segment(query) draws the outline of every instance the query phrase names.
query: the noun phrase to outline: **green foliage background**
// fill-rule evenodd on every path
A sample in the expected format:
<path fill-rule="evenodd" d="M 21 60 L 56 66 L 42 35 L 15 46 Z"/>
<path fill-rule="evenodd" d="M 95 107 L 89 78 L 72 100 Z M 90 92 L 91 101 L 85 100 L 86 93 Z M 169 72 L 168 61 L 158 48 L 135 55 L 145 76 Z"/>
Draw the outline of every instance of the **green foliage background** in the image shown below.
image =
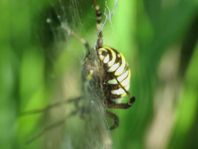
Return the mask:
<path fill-rule="evenodd" d="M 113 17 L 107 23 L 104 28 L 104 39 L 105 43 L 114 47 L 125 55 L 132 70 L 131 92 L 137 99 L 133 107 L 129 110 L 119 110 L 115 111 L 120 116 L 120 127 L 112 132 L 113 142 L 113 148 L 119 149 L 123 148 L 127 149 L 158 148 L 168 148 L 172 149 L 179 148 L 198 148 L 198 121 L 197 117 L 198 111 L 198 71 L 197 67 L 198 61 L 198 0 L 120 0 L 116 7 L 113 0 L 99 1 L 104 11 L 106 2 L 111 9 L 115 8 Z M 44 121 L 42 115 L 24 117 L 20 117 L 21 112 L 46 106 L 49 102 L 55 98 L 63 98 L 73 96 L 80 94 L 80 66 L 84 52 L 82 45 L 72 38 L 64 37 L 65 33 L 57 30 L 58 24 L 54 18 L 51 8 L 56 10 L 56 15 L 60 14 L 63 21 L 67 20 L 67 23 L 77 32 L 88 40 L 93 46 L 96 38 L 94 11 L 91 0 L 86 2 L 82 0 L 70 1 L 47 0 L 39 1 L 30 1 L 22 0 L 18 1 L 4 0 L 0 0 L 0 93 L 0 146 L 2 149 L 17 148 L 43 148 L 43 138 L 39 139 L 30 145 L 24 145 L 27 138 L 40 129 Z M 66 75 L 70 77 L 65 79 L 69 86 L 70 91 L 66 91 L 64 85 L 61 85 Z M 163 111 L 163 104 L 166 105 L 166 101 L 172 105 Z M 47 18 L 54 20 L 50 25 L 46 23 Z M 168 131 L 162 140 L 158 139 L 166 133 L 163 130 Z M 160 119 L 155 119 L 161 110 Z M 163 60 L 166 67 L 161 67 Z M 174 91 L 166 92 L 167 88 Z M 166 60 L 163 58 L 169 53 Z M 64 11 L 60 11 L 63 6 Z M 157 120 L 158 125 L 154 125 Z M 152 134 L 156 132 L 154 136 Z"/>

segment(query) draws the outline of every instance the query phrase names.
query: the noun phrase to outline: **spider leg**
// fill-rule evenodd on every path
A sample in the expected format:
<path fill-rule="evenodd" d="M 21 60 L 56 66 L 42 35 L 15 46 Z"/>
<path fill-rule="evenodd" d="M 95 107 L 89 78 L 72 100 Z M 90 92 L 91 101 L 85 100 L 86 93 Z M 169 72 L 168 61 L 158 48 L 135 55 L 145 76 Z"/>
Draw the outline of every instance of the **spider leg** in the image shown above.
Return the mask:
<path fill-rule="evenodd" d="M 126 87 L 123 87 L 121 83 L 120 83 L 116 77 L 113 78 L 116 79 L 116 80 L 120 87 L 124 90 L 127 95 L 131 95 L 130 94 L 125 88 Z"/>
<path fill-rule="evenodd" d="M 83 44 L 87 51 L 88 53 L 91 49 L 90 46 L 87 40 L 81 37 L 75 32 L 71 29 L 69 28 L 67 24 L 62 23 L 61 26 L 61 28 L 67 32 L 67 33 L 75 38 L 82 44 Z"/>
<path fill-rule="evenodd" d="M 109 100 L 107 102 L 107 107 L 110 108 L 123 109 L 127 109 L 131 107 L 135 101 L 135 97 L 134 96 L 130 98 L 128 103 L 116 103 Z"/>
<path fill-rule="evenodd" d="M 96 0 L 93 0 L 94 8 L 95 8 L 96 18 L 96 28 L 98 33 L 98 37 L 97 42 L 96 49 L 101 48 L 103 45 L 103 40 L 102 25 L 101 26 L 102 18 L 102 13 L 100 9 L 100 7 L 97 3 Z"/>
<path fill-rule="evenodd" d="M 115 104 L 110 106 L 115 106 L 111 108 L 118 108 L 125 109 L 130 108 L 135 101 L 136 100 L 134 96 L 132 96 L 129 100 L 129 102 L 127 103 L 120 103 L 122 104 L 113 103 L 112 101 L 111 105 L 112 103 Z M 131 95 L 130 94 L 122 85 L 118 80 L 116 77 L 115 78 L 117 82 L 120 86 L 125 92 L 127 95 Z"/>
<path fill-rule="evenodd" d="M 73 110 L 75 111 L 70 112 L 66 117 L 56 122 L 45 127 L 37 134 L 31 138 L 26 141 L 27 144 L 30 144 L 31 143 L 42 136 L 43 135 L 48 131 L 53 129 L 59 126 L 64 124 L 67 118 L 71 117 L 72 116 L 77 114 L 78 110 Z"/>
<path fill-rule="evenodd" d="M 107 110 L 106 113 L 113 121 L 113 124 L 108 128 L 111 130 L 112 130 L 118 127 L 119 125 L 119 119 L 117 115 Z"/>
<path fill-rule="evenodd" d="M 46 112 L 51 109 L 54 108 L 58 107 L 62 105 L 71 103 L 75 103 L 76 108 L 77 108 L 79 107 L 78 102 L 79 104 L 79 100 L 83 97 L 78 97 L 76 98 L 70 99 L 56 102 L 56 103 L 51 104 L 45 107 L 40 109 L 36 109 L 24 112 L 20 114 L 20 116 L 24 116 L 29 115 L 37 114 L 41 113 Z"/>

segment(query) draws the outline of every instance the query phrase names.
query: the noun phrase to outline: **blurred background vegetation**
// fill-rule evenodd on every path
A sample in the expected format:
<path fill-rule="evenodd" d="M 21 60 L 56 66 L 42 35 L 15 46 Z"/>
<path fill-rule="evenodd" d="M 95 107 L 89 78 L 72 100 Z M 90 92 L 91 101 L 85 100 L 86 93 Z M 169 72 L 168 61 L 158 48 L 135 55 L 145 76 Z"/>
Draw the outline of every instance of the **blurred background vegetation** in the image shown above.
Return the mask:
<path fill-rule="evenodd" d="M 113 149 L 175 149 L 198 148 L 198 67 L 198 0 L 129 0 L 121 1 L 107 0 L 105 1 L 98 1 L 106 15 L 106 23 L 104 27 L 104 42 L 122 52 L 128 61 L 132 71 L 131 92 L 137 99 L 133 107 L 128 110 L 118 110 L 114 111 L 120 116 L 120 124 L 119 128 L 111 132 Z M 85 51 L 81 44 L 59 28 L 61 22 L 65 22 L 77 32 L 88 40 L 92 46 L 96 41 L 95 18 L 95 13 L 93 7 L 92 0 L 54 0 L 32 1 L 22 0 L 18 1 L 4 0 L 0 0 L 0 96 L 0 148 L 4 149 L 19 148 L 70 148 L 67 137 L 63 137 L 64 133 L 63 129 L 58 128 L 51 130 L 30 144 L 26 144 L 27 139 L 36 134 L 46 123 L 53 122 L 62 117 L 63 106 L 61 111 L 52 110 L 44 114 L 35 115 L 20 117 L 20 113 L 30 110 L 44 107 L 53 101 L 66 99 L 72 97 L 76 97 L 81 94 L 81 65 Z M 78 131 L 77 124 L 72 127 Z"/>

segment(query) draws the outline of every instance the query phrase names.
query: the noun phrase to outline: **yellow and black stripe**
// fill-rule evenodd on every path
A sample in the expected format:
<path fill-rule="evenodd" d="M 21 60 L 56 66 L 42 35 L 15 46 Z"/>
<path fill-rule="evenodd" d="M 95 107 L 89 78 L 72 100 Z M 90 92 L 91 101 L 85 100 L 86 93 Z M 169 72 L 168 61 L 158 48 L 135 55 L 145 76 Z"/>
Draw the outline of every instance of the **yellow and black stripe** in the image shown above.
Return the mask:
<path fill-rule="evenodd" d="M 110 99 L 113 102 L 121 102 L 118 99 L 128 94 L 128 92 L 130 85 L 130 79 L 131 73 L 128 65 L 123 55 L 116 50 L 107 46 L 103 46 L 102 48 L 97 49 L 97 52 L 100 60 L 103 64 L 105 72 L 104 80 L 103 84 L 104 90 L 106 97 Z"/>
<path fill-rule="evenodd" d="M 94 0 L 94 4 L 96 16 L 96 28 L 98 33 L 98 37 L 97 42 L 96 49 L 101 48 L 103 44 L 103 40 L 102 27 L 101 23 L 102 21 L 102 13 L 100 9 L 100 7 L 96 2 L 96 0 Z"/>

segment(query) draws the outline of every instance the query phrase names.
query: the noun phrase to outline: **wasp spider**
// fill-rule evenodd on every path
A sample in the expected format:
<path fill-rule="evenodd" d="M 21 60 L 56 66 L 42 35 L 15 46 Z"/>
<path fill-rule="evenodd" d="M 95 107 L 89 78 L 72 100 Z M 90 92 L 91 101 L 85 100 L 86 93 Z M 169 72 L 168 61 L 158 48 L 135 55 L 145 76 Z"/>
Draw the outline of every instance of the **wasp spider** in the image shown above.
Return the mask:
<path fill-rule="evenodd" d="M 113 119 L 113 125 L 111 125 L 109 129 L 113 129 L 119 126 L 119 120 L 117 116 L 108 109 L 127 109 L 131 107 L 135 100 L 135 97 L 130 97 L 128 103 L 122 103 L 121 98 L 125 96 L 130 96 L 129 92 L 131 72 L 127 63 L 123 55 L 115 49 L 109 46 L 103 45 L 103 36 L 101 28 L 102 14 L 99 5 L 97 5 L 96 0 L 93 0 L 96 14 L 96 28 L 98 33 L 96 45 L 94 48 L 91 48 L 89 44 L 85 39 L 81 37 L 67 26 L 68 25 L 63 24 L 61 25 L 62 29 L 66 31 L 70 35 L 71 35 L 81 42 L 87 50 L 87 53 L 85 57 L 84 62 L 83 68 L 84 76 L 85 81 L 92 82 L 89 84 L 92 84 L 90 88 L 92 88 L 90 92 L 96 92 L 101 91 L 97 94 L 103 94 L 103 102 L 106 109 L 105 110 L 106 114 Z M 50 105 L 43 109 L 28 111 L 23 114 L 33 114 L 42 112 L 46 111 L 51 108 L 63 104 L 67 103 L 74 102 L 78 105 L 78 101 L 84 97 L 80 97 L 51 105 Z M 37 138 L 42 135 L 46 131 L 65 122 L 65 119 L 47 127 L 36 136 L 32 138 L 29 142 Z M 70 114 L 70 116 L 75 114 L 79 111 L 75 111 Z M 77 109 L 78 110 L 79 106 Z"/>
<path fill-rule="evenodd" d="M 131 107 L 135 100 L 135 97 L 130 97 L 128 103 L 122 103 L 121 98 L 125 96 L 130 96 L 129 92 L 131 72 L 127 63 L 123 55 L 115 49 L 109 46 L 103 45 L 103 35 L 101 27 L 102 15 L 99 5 L 97 5 L 96 0 L 93 0 L 96 14 L 96 28 L 98 33 L 97 40 L 95 47 L 91 48 L 88 42 L 83 38 L 79 36 L 65 24 L 61 24 L 61 28 L 67 32 L 67 33 L 75 38 L 81 42 L 87 50 L 87 53 L 84 59 L 83 70 L 82 74 L 84 79 L 83 82 L 90 82 L 87 84 L 92 84 L 88 88 L 90 94 L 89 97 L 99 97 L 100 101 L 102 97 L 102 102 L 105 108 L 105 113 L 113 120 L 113 124 L 109 128 L 111 130 L 119 126 L 119 120 L 117 116 L 108 109 L 127 109 Z M 80 112 L 83 113 L 87 111 L 91 112 L 85 107 L 79 107 L 79 102 L 83 97 L 79 97 L 50 105 L 44 108 L 30 111 L 22 113 L 21 115 L 35 114 L 47 111 L 52 108 L 64 104 L 71 103 L 75 103 L 77 109 L 73 111 L 65 117 L 67 118 Z M 39 133 L 28 140 L 27 143 L 30 143 L 36 139 L 41 136 L 47 131 L 61 124 L 64 124 L 65 120 L 64 119 L 57 122 L 46 127 Z M 83 87 L 86 88 L 87 86 Z"/>
<path fill-rule="evenodd" d="M 96 14 L 96 26 L 98 34 L 96 45 L 94 48 L 90 48 L 89 44 L 85 39 L 80 37 L 76 33 L 66 26 L 62 26 L 68 33 L 76 38 L 84 45 L 88 52 L 85 58 L 89 59 L 90 55 L 90 51 L 94 50 L 96 54 L 95 58 L 99 61 L 102 68 L 103 74 L 101 79 L 102 81 L 102 88 L 105 99 L 104 98 L 104 103 L 107 108 L 108 109 L 115 108 L 122 109 L 126 109 L 131 107 L 135 100 L 135 96 L 130 98 L 128 103 L 121 103 L 121 97 L 128 96 L 129 96 L 130 81 L 131 73 L 131 72 L 127 63 L 123 55 L 115 49 L 109 46 L 103 45 L 103 35 L 101 27 L 102 17 L 102 13 L 100 9 L 99 5 L 97 5 L 96 0 L 93 0 Z M 113 125 L 109 128 L 112 129 L 116 128 L 119 124 L 119 120 L 117 116 L 113 113 L 107 110 L 106 111 L 107 115 L 111 117 L 113 120 Z"/>

